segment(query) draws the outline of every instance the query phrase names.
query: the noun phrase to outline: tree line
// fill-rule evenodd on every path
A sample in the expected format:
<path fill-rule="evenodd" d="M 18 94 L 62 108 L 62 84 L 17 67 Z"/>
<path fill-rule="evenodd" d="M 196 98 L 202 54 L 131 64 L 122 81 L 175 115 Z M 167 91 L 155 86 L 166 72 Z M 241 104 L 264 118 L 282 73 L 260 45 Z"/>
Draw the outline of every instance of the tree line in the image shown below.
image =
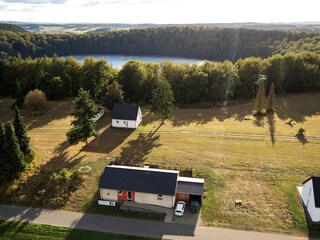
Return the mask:
<path fill-rule="evenodd" d="M 165 61 L 159 64 L 151 63 L 145 63 L 135 60 L 129 61 L 119 70 L 114 68 L 104 59 L 96 60 L 92 58 L 86 58 L 82 64 L 73 58 L 50 58 L 46 57 L 33 59 L 29 58 L 11 57 L 0 61 L 0 96 L 12 96 L 20 99 L 30 91 L 37 88 L 43 91 L 49 99 L 64 99 L 77 96 L 79 89 L 89 90 L 92 97 L 99 101 L 105 101 L 107 106 L 111 106 L 113 99 L 150 104 L 152 99 L 152 91 L 156 89 L 162 80 L 168 82 L 173 92 L 176 104 L 189 104 L 201 102 L 223 102 L 229 100 L 254 98 L 258 86 L 257 81 L 259 74 L 263 74 L 267 76 L 265 83 L 266 91 L 274 83 L 276 93 L 294 93 L 320 90 L 320 54 L 307 52 L 295 53 L 290 52 L 284 55 L 277 54 L 267 58 L 254 57 L 239 59 L 234 65 L 231 61 L 217 62 L 205 61 L 204 65 L 191 65 L 175 64 L 169 61 Z"/>
<path fill-rule="evenodd" d="M 320 35 L 319 33 L 293 32 L 285 31 L 267 31 L 248 29 L 217 28 L 190 26 L 173 26 L 171 27 L 163 27 L 125 30 L 119 31 L 110 31 L 103 33 L 75 34 L 42 34 L 26 33 L 6 31 L 0 31 L 0 57 L 13 56 L 32 57 L 47 56 L 51 56 L 55 53 L 61 56 L 76 54 L 119 54 L 177 56 L 220 61 L 229 60 L 234 62 L 241 58 L 253 56 L 264 58 L 276 53 L 284 54 L 293 48 L 297 51 L 312 49 L 315 50 L 319 46 L 317 40 Z M 287 45 L 287 49 L 282 47 Z"/>

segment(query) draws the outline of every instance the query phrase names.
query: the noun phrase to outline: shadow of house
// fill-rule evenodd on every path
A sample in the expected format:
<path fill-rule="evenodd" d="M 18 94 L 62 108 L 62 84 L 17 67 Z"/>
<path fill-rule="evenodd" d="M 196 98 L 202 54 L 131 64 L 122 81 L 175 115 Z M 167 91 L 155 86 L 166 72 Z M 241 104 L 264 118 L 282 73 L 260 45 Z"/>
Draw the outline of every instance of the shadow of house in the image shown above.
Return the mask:
<path fill-rule="evenodd" d="M 96 137 L 90 142 L 81 149 L 81 151 L 91 152 L 104 153 L 109 153 L 119 146 L 120 145 L 133 133 L 134 129 L 124 129 L 114 128 L 110 125 L 107 129 Z"/>
<path fill-rule="evenodd" d="M 121 150 L 120 156 L 117 157 L 114 161 L 115 164 L 133 166 L 137 165 L 144 162 L 147 158 L 149 154 L 152 150 L 153 149 L 161 146 L 162 144 L 159 143 L 160 135 L 155 135 L 155 132 L 150 132 L 147 134 L 140 133 L 136 139 L 132 140 L 129 141 L 126 146 L 124 146 Z"/>

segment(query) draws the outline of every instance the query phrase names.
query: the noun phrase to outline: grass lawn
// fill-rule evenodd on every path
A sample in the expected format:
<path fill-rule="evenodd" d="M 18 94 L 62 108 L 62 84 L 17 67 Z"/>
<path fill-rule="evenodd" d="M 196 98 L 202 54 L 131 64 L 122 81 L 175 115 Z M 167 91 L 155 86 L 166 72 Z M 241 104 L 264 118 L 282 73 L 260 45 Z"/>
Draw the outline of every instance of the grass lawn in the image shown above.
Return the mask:
<path fill-rule="evenodd" d="M 77 229 L 72 229 L 61 227 L 57 227 L 45 225 L 40 225 L 23 223 L 4 221 L 0 221 L 0 239 L 5 240 L 44 240 L 42 239 L 51 240 L 89 240 L 87 239 L 100 240 L 105 239 L 112 240 L 121 239 L 119 240 L 142 239 L 150 239 L 146 238 L 129 236 L 114 234 L 104 233 L 92 231 Z"/>
<path fill-rule="evenodd" d="M 27 110 L 21 110 L 29 129 L 29 134 L 37 154 L 35 160 L 21 178 L 12 183 L 0 186 L 0 202 L 38 207 L 59 208 L 75 211 L 80 211 L 156 219 L 163 218 L 158 216 L 134 215 L 122 212 L 115 208 L 101 207 L 97 205 L 98 194 L 97 187 L 102 170 L 112 161 L 128 164 L 154 163 L 177 167 L 194 167 L 196 176 L 205 178 L 206 191 L 202 209 L 202 223 L 211 226 L 254 230 L 268 232 L 278 232 L 299 235 L 307 235 L 318 231 L 307 226 L 303 211 L 295 187 L 312 175 L 319 175 L 320 163 L 319 159 L 320 149 L 320 93 L 302 94 L 278 97 L 275 118 L 255 119 L 252 115 L 252 102 L 234 105 L 204 109 L 176 109 L 172 118 L 160 126 L 160 120 L 145 109 L 142 125 L 134 131 L 125 129 L 113 129 L 110 125 L 110 112 L 99 120 L 97 126 L 100 136 L 91 139 L 86 147 L 83 142 L 71 147 L 66 141 L 65 133 L 70 127 L 71 117 L 67 116 L 72 109 L 70 101 L 49 101 L 49 110 L 44 116 L 32 117 Z M 61 186 L 60 191 L 52 191 L 47 180 L 53 172 L 65 168 L 73 171 L 87 165 L 93 168 L 89 173 L 83 175 L 83 179 L 67 187 Z M 10 108 L 13 99 L 2 98 L 0 102 L 0 121 L 13 118 L 13 112 Z M 301 126 L 306 130 L 306 139 L 300 140 L 294 136 Z M 242 206 L 234 207 L 234 199 L 242 199 Z"/>

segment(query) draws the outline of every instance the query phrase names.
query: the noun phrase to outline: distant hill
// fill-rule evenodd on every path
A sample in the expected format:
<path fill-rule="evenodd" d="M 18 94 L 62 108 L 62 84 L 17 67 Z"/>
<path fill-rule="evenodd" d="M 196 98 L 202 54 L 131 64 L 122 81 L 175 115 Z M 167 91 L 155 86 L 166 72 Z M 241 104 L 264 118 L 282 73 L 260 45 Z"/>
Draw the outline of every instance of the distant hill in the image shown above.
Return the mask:
<path fill-rule="evenodd" d="M 154 24 L 150 23 L 136 24 L 114 23 L 78 23 L 70 24 L 72 23 L 65 24 L 43 23 L 15 22 L 8 22 L 3 23 L 13 24 L 17 25 L 26 29 L 30 32 L 41 33 L 81 33 L 102 32 L 106 32 L 112 30 L 128 29 L 139 28 L 137 29 L 146 28 L 159 27 L 180 26 L 178 27 L 187 26 L 191 26 L 219 28 L 229 28 L 238 29 L 243 28 L 247 29 L 271 31 L 273 30 L 282 31 L 312 32 L 320 32 L 320 22 L 309 22 L 287 23 L 258 23 L 254 22 L 234 23 L 206 23 L 184 24 Z"/>
<path fill-rule="evenodd" d="M 0 23 L 0 30 L 3 30 L 15 32 L 28 32 L 25 29 L 19 26 L 11 24 L 4 23 Z"/>

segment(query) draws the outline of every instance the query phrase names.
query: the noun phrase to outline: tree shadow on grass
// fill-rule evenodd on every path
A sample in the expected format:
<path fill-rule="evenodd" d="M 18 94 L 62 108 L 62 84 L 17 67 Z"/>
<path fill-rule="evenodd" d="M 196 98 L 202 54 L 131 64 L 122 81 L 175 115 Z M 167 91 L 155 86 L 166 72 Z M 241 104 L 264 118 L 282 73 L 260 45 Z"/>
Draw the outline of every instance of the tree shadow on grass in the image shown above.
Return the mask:
<path fill-rule="evenodd" d="M 152 132 L 150 130 L 150 132 L 146 134 L 144 133 L 140 133 L 137 138 L 128 142 L 126 146 L 124 146 L 121 150 L 120 156 L 117 157 L 114 161 L 115 164 L 124 165 L 135 166 L 142 163 L 146 161 L 150 152 L 155 148 L 160 147 L 162 144 L 159 143 L 160 137 L 160 135 L 155 135 L 156 131 Z M 159 129 L 158 127 L 157 130 Z"/>
<path fill-rule="evenodd" d="M 265 123 L 264 116 L 265 118 L 265 116 L 257 114 L 254 116 L 256 118 L 253 120 L 253 124 L 256 126 L 260 127 L 264 127 Z"/>
<path fill-rule="evenodd" d="M 79 152 L 73 156 L 69 156 L 68 149 L 69 144 L 63 141 L 54 151 L 56 155 L 47 162 L 36 169 L 33 175 L 27 176 L 25 180 L 23 178 L 18 184 L 15 182 L 7 183 L 7 187 L 5 185 L 3 193 L 0 197 L 0 202 L 5 203 L 48 208 L 53 209 L 60 208 L 66 204 L 71 194 L 80 187 L 84 180 L 80 174 L 72 174 L 68 180 L 53 183 L 50 178 L 55 171 L 56 173 L 64 168 L 69 170 L 81 162 L 85 155 L 79 156 Z"/>
<path fill-rule="evenodd" d="M 312 116 L 320 115 L 320 110 L 319 103 L 318 99 L 320 98 L 320 94 L 318 93 L 309 93 L 305 94 L 297 94 L 284 96 L 278 99 L 277 100 L 276 108 L 278 117 L 283 120 L 290 119 L 294 120 L 296 122 L 303 122 L 307 119 L 304 118 L 307 116 L 311 117 Z"/>
<path fill-rule="evenodd" d="M 276 144 L 275 143 L 275 123 L 274 114 L 272 113 L 268 113 L 267 116 L 267 120 L 269 128 L 270 137 L 272 145 Z"/>
<path fill-rule="evenodd" d="M 81 151 L 90 152 L 105 153 L 109 153 L 119 146 L 120 145 L 133 133 L 134 129 L 129 129 L 115 128 L 110 125 L 107 129 L 96 137 L 90 142 L 81 149 Z"/>
<path fill-rule="evenodd" d="M 304 145 L 310 142 L 308 140 L 305 135 L 305 134 L 297 134 L 295 135 L 298 140 Z"/>

